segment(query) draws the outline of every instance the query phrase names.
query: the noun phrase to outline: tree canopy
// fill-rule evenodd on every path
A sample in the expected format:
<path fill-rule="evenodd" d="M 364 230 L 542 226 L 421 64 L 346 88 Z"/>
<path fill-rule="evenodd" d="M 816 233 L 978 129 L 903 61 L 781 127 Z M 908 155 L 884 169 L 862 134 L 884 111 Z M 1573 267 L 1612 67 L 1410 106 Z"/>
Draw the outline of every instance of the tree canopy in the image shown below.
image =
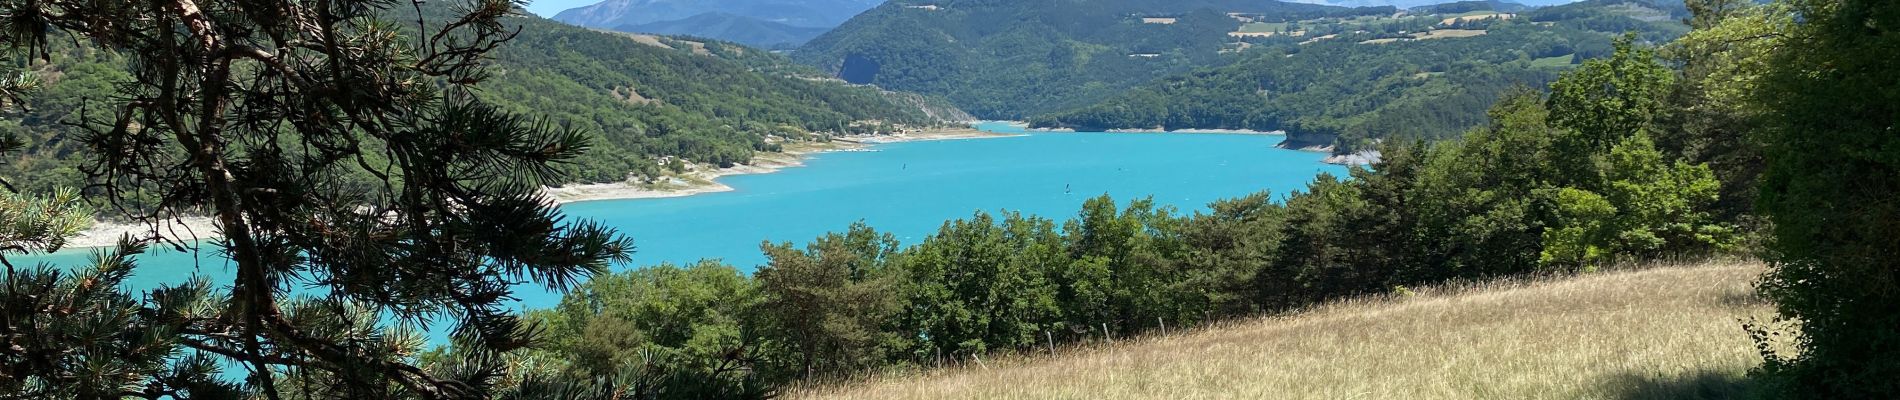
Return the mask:
<path fill-rule="evenodd" d="M 1761 135 L 1766 166 L 1761 178 L 1759 209 L 1772 221 L 1775 240 L 1768 246 L 1774 267 L 1762 280 L 1762 293 L 1775 300 L 1782 319 L 1795 323 L 1797 354 L 1768 352 L 1767 374 L 1788 396 L 1806 398 L 1888 398 L 1900 393 L 1900 344 L 1900 265 L 1891 254 L 1900 244 L 1894 221 L 1900 220 L 1900 205 L 1894 202 L 1894 193 L 1900 193 L 1900 137 L 1894 130 L 1900 119 L 1900 71 L 1894 67 L 1894 54 L 1900 54 L 1900 11 L 1887 2 L 1850 0 L 1787 0 L 1798 22 L 1779 35 L 1753 98 L 1761 105 L 1767 124 Z M 1756 327 L 1759 340 L 1781 332 L 1773 325 Z M 1748 23 L 1752 17 L 1744 13 L 1736 23 Z"/>

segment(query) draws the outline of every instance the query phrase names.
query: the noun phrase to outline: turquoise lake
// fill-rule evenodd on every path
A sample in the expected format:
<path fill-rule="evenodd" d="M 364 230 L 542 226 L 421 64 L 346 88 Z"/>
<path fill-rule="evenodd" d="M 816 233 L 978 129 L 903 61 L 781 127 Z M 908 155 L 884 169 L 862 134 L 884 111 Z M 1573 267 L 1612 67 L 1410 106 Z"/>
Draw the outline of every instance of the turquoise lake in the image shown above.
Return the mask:
<path fill-rule="evenodd" d="M 1270 190 L 1279 195 L 1302 188 L 1321 171 L 1343 176 L 1345 167 L 1320 163 L 1324 154 L 1275 148 L 1281 136 L 1221 134 L 1085 133 L 1029 133 L 1012 137 L 881 144 L 868 151 L 813 154 L 804 166 L 767 174 L 730 176 L 720 179 L 735 191 L 672 198 L 589 201 L 562 205 L 569 217 L 598 220 L 633 238 L 637 247 L 632 264 L 616 267 L 622 269 L 669 262 L 679 264 L 715 257 L 748 272 L 764 261 L 759 246 L 763 241 L 804 243 L 829 231 L 840 231 L 859 219 L 912 245 L 935 231 L 945 220 L 971 217 L 976 211 L 1014 211 L 1061 220 L 1075 214 L 1087 198 L 1109 193 L 1122 205 L 1129 199 L 1152 196 L 1157 203 L 1174 206 L 1184 213 L 1204 211 L 1210 201 Z M 212 249 L 197 254 L 163 251 L 145 255 L 128 287 L 142 289 L 180 280 L 196 272 L 228 285 L 231 270 Z M 560 296 L 526 286 L 519 295 L 522 306 L 540 308 L 555 305 Z M 85 261 L 88 251 L 68 250 L 54 255 L 23 260 L 71 264 Z M 985 130 L 1020 133 L 1022 128 L 1000 123 L 978 125 Z"/>

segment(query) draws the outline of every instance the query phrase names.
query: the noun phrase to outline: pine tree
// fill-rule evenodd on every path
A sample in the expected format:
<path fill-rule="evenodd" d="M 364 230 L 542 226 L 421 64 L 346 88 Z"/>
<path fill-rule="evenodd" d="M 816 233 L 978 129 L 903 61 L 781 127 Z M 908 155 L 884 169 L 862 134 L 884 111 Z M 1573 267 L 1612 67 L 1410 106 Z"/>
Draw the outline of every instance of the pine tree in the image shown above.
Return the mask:
<path fill-rule="evenodd" d="M 859 370 L 895 359 L 905 338 L 880 325 L 893 317 L 905 306 L 896 290 L 898 275 L 889 265 L 897 250 L 897 240 L 890 234 L 877 232 L 862 222 L 851 224 L 846 234 L 831 233 L 817 239 L 801 251 L 789 243 L 761 245 L 769 261 L 756 274 L 762 294 L 761 315 L 773 335 L 786 338 L 789 367 L 805 377 Z"/>
<path fill-rule="evenodd" d="M 0 0 L 0 43 L 43 59 L 49 37 L 70 36 L 129 57 L 135 79 L 87 105 L 73 121 L 87 132 L 76 139 L 91 151 L 87 173 L 109 209 L 148 223 L 185 214 L 208 214 L 222 236 L 209 242 L 229 257 L 237 278 L 230 282 L 195 281 L 138 295 L 115 290 L 144 244 L 165 239 L 133 238 L 114 252 L 101 254 L 97 268 L 68 277 L 45 269 L 16 275 L 6 294 L 8 318 L 46 307 L 69 311 L 43 316 L 60 322 L 31 326 L 37 345 L 0 350 L 4 389 L 47 390 L 46 397 L 237 397 L 240 387 L 213 380 L 219 365 L 241 365 L 249 374 L 241 389 L 261 398 L 485 398 L 503 394 L 524 395 L 558 386 L 510 372 L 506 355 L 535 343 L 535 329 L 507 310 L 514 286 L 532 283 L 560 291 L 626 257 L 632 243 L 596 223 L 565 220 L 537 190 L 561 177 L 556 167 L 590 148 L 584 133 L 505 113 L 476 99 L 471 88 L 488 77 L 482 66 L 488 54 L 515 35 L 502 24 L 520 5 L 511 0 L 467 0 L 448 6 L 369 0 L 162 0 L 156 1 Z M 425 366 L 418 362 L 419 328 L 451 323 L 456 357 Z M 83 357 L 38 353 L 62 345 L 88 353 Z"/>

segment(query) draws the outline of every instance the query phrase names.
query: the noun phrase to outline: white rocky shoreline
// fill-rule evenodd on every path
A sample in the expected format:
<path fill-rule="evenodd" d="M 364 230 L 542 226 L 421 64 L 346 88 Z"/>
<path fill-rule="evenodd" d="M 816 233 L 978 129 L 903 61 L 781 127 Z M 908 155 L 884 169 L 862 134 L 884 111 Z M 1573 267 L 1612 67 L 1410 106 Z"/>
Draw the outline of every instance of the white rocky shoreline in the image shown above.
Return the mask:
<path fill-rule="evenodd" d="M 1138 133 L 1161 134 L 1228 134 L 1285 136 L 1285 130 L 1263 131 L 1244 129 L 1179 129 L 1171 130 L 1163 128 L 1144 129 L 1132 128 L 1118 128 L 1102 131 L 1106 133 Z M 1024 123 L 1017 126 L 1025 126 L 1024 130 L 1030 132 L 1073 133 L 1078 132 L 1075 128 L 1028 128 Z"/>
<path fill-rule="evenodd" d="M 683 197 L 700 194 L 733 191 L 732 187 L 716 181 L 723 176 L 771 173 L 787 168 L 802 166 L 807 155 L 829 152 L 870 151 L 869 147 L 876 144 L 922 141 L 994 138 L 1021 136 L 1014 134 L 990 132 L 964 128 L 930 130 L 884 135 L 865 135 L 833 137 L 831 142 L 810 142 L 788 143 L 785 151 L 776 153 L 758 153 L 753 163 L 723 168 L 700 165 L 689 166 L 686 172 L 662 178 L 654 182 L 626 182 L 570 185 L 544 188 L 544 193 L 557 204 L 605 200 Z M 122 236 L 146 237 L 155 233 L 169 239 L 185 241 L 219 238 L 214 221 L 208 217 L 192 216 L 162 221 L 156 226 L 133 222 L 99 221 L 66 241 L 65 248 L 107 247 L 115 245 Z"/>
<path fill-rule="evenodd" d="M 1377 163 L 1381 161 L 1382 154 L 1376 150 L 1363 150 L 1358 152 L 1347 154 L 1332 154 L 1321 161 L 1328 164 L 1343 165 L 1367 165 Z"/>
<path fill-rule="evenodd" d="M 723 176 L 771 173 L 787 168 L 803 166 L 807 155 L 829 152 L 870 151 L 871 145 L 903 142 L 1011 137 L 1021 135 L 968 129 L 946 129 L 887 135 L 869 135 L 834 137 L 831 142 L 820 143 L 808 142 L 790 144 L 785 151 L 777 153 L 759 153 L 753 163 L 722 168 L 699 165 L 689 166 L 686 172 L 662 178 L 654 182 L 631 182 L 581 184 L 545 188 L 544 193 L 557 204 L 606 200 L 683 197 L 695 195 L 731 191 L 735 189 L 718 181 Z M 68 248 L 106 247 L 114 245 L 123 235 L 148 236 L 155 231 L 163 237 L 185 241 L 219 238 L 214 221 L 207 217 L 180 217 L 162 222 L 156 227 L 141 223 L 98 221 L 66 242 Z M 1379 162 L 1381 155 L 1377 150 L 1367 150 L 1348 154 L 1331 154 L 1321 162 L 1338 165 L 1365 165 Z M 1268 132 L 1244 130 L 1206 129 L 1186 129 L 1170 131 L 1146 130 L 1115 130 L 1120 133 L 1181 133 L 1283 135 L 1283 131 Z M 1309 146 L 1294 150 L 1332 153 L 1332 146 Z M 1059 130 L 1025 129 L 1034 132 L 1063 132 Z"/>

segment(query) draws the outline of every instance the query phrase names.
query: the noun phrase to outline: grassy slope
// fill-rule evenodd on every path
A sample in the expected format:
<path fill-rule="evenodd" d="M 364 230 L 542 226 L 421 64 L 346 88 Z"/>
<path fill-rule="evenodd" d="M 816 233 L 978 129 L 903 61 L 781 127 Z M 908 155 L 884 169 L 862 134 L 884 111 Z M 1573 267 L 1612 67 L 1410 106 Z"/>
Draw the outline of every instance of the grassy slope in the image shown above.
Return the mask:
<path fill-rule="evenodd" d="M 1752 283 L 1763 267 L 1750 263 L 1720 263 L 1601 273 L 1566 279 L 1426 290 L 1409 297 L 1351 300 L 1288 316 L 1244 321 L 1180 334 L 1073 350 L 1054 358 L 1036 357 L 995 360 L 910 377 L 892 377 L 793 393 L 795 398 L 1304 398 L 1421 398 L 1425 399 L 1516 398 L 1730 398 L 1746 388 L 1741 376 L 1760 361 L 1737 319 L 1770 313 L 1766 304 L 1755 300 Z"/>

